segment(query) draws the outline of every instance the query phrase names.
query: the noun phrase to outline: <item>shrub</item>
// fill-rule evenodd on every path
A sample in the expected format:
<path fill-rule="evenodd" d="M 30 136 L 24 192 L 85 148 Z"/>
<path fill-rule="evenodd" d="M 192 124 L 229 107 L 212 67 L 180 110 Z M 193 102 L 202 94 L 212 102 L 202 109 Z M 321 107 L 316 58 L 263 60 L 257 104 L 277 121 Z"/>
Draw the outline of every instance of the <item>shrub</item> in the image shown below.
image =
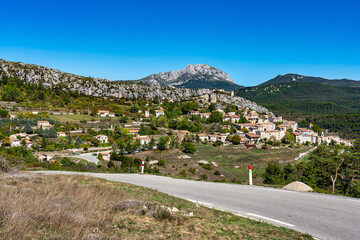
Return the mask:
<path fill-rule="evenodd" d="M 159 160 L 157 164 L 159 166 L 165 167 L 166 165 L 165 161 L 163 160 Z"/>
<path fill-rule="evenodd" d="M 212 166 L 211 168 L 210 164 L 205 164 L 201 166 L 206 170 L 212 170 Z"/>
<path fill-rule="evenodd" d="M 217 182 L 226 183 L 226 179 L 224 178 L 220 180 L 215 180 L 215 182 Z"/>
<path fill-rule="evenodd" d="M 127 199 L 122 201 L 121 201 L 113 205 L 112 208 L 113 211 L 122 211 L 130 209 L 132 209 L 139 206 L 144 204 L 143 202 L 136 200 Z"/>
<path fill-rule="evenodd" d="M 217 141 L 213 143 L 213 146 L 217 147 L 215 146 L 219 146 L 223 145 L 223 142 L 219 141 Z"/>
<path fill-rule="evenodd" d="M 240 136 L 236 135 L 232 137 L 232 142 L 235 146 L 236 145 L 240 144 L 241 140 Z"/>
<path fill-rule="evenodd" d="M 188 153 L 192 154 L 196 152 L 196 148 L 195 148 L 194 144 L 193 144 L 189 142 L 185 142 L 185 140 L 182 144 L 183 150 L 184 153 Z"/>
<path fill-rule="evenodd" d="M 115 164 L 111 161 L 109 161 L 107 165 L 108 168 L 115 168 Z"/>
<path fill-rule="evenodd" d="M 55 161 L 53 163 L 52 161 L 49 165 L 49 170 L 60 170 L 61 168 L 61 164 L 59 162 Z"/>
<path fill-rule="evenodd" d="M 263 176 L 264 178 L 264 183 L 269 184 L 283 184 L 284 182 L 284 177 L 283 170 L 282 170 L 278 161 L 270 161 L 267 166 L 266 171 Z"/>
<path fill-rule="evenodd" d="M 76 163 L 72 162 L 70 159 L 65 157 L 66 158 L 62 158 L 61 161 L 61 165 L 64 167 L 71 167 L 76 165 Z"/>
<path fill-rule="evenodd" d="M 350 191 L 349 192 L 352 197 L 355 197 L 360 198 L 360 180 L 355 180 L 351 183 L 350 187 Z"/>
<path fill-rule="evenodd" d="M 147 172 L 149 173 L 156 174 L 160 173 L 159 169 L 155 167 L 153 168 L 149 168 Z"/>
<path fill-rule="evenodd" d="M 179 174 L 181 175 L 179 176 L 186 178 L 187 176 L 187 174 L 185 170 L 181 170 Z"/>
<path fill-rule="evenodd" d="M 196 170 L 195 168 L 190 168 L 189 171 L 190 173 L 195 174 Z"/>
<path fill-rule="evenodd" d="M 167 139 L 165 137 L 161 137 L 159 141 L 159 144 L 158 149 L 163 151 L 164 150 L 165 150 L 167 146 L 166 147 L 167 143 Z"/>
<path fill-rule="evenodd" d="M 209 177 L 205 174 L 201 174 L 200 177 L 201 180 L 206 181 L 208 178 Z"/>
<path fill-rule="evenodd" d="M 161 220 L 173 220 L 173 217 L 170 211 L 166 208 L 161 207 L 157 207 L 154 213 L 153 212 L 153 217 Z"/>
<path fill-rule="evenodd" d="M 219 171 L 217 169 L 214 173 L 214 175 L 218 176 L 221 175 Z"/>

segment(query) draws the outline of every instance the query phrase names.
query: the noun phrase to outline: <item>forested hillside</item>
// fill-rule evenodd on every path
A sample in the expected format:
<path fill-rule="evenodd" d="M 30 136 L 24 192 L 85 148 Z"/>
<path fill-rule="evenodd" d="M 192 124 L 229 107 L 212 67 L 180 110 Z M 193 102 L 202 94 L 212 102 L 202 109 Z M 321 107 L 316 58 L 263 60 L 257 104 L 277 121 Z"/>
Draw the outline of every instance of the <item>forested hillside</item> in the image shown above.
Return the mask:
<path fill-rule="evenodd" d="M 306 82 L 321 83 L 327 85 L 341 87 L 354 87 L 359 88 L 360 86 L 360 81 L 345 79 L 327 79 L 319 77 L 303 76 L 304 75 L 292 74 L 288 74 L 284 75 L 279 75 L 272 79 L 265 82 L 259 85 L 268 85 L 281 83 L 302 82 Z"/>
<path fill-rule="evenodd" d="M 262 105 L 275 113 L 283 116 L 289 119 L 299 121 L 300 126 L 307 126 L 309 122 L 316 123 L 321 127 L 340 134 L 343 138 L 356 138 L 360 136 L 360 88 L 336 87 L 319 83 L 305 82 L 291 82 L 287 83 L 282 83 L 241 89 L 237 91 L 237 95 L 256 102 Z"/>

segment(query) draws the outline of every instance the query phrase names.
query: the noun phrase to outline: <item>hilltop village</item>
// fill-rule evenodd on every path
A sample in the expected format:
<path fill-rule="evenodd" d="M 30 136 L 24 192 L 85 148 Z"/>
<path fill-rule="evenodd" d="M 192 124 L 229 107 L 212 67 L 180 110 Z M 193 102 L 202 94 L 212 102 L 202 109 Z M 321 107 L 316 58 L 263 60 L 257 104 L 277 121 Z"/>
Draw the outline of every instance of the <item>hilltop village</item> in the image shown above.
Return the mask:
<path fill-rule="evenodd" d="M 345 146 L 351 146 L 351 142 L 333 134 L 326 133 L 317 126 L 299 127 L 297 122 L 287 120 L 272 114 L 258 112 L 240 105 L 218 104 L 217 93 L 225 94 L 224 90 L 217 90 L 196 100 L 184 102 L 169 98 L 157 99 L 150 101 L 121 99 L 118 104 L 113 104 L 118 98 L 104 100 L 112 102 L 105 107 L 92 106 L 85 109 L 74 109 L 70 111 L 50 111 L 26 110 L 22 107 L 10 106 L 8 102 L 1 102 L 9 111 L 3 108 L 1 122 L 3 135 L 0 143 L 4 147 L 24 147 L 32 150 L 40 161 L 50 160 L 53 156 L 67 154 L 63 152 L 70 149 L 77 154 L 89 151 L 100 150 L 98 160 L 112 161 L 110 151 L 122 154 L 132 154 L 140 151 L 161 150 L 172 148 L 182 148 L 185 152 L 192 153 L 192 143 L 211 144 L 215 147 L 220 145 L 241 144 L 249 148 L 258 148 L 281 147 L 300 145 L 338 144 Z M 228 92 L 229 96 L 233 96 L 233 92 Z"/>

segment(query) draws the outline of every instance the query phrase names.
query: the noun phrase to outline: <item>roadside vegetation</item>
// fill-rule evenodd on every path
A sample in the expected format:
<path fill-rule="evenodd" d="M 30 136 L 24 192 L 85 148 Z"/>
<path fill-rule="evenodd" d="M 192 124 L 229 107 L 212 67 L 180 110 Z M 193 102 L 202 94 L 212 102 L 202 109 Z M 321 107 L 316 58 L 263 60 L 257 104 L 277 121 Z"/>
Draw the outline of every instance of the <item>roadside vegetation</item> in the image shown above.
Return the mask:
<path fill-rule="evenodd" d="M 123 183 L 116 183 L 94 178 L 79 176 L 44 176 L 39 174 L 19 173 L 14 175 L 0 174 L 0 238 L 5 239 L 158 239 L 312 239 L 311 236 L 302 234 L 295 231 L 236 216 L 230 213 L 198 206 L 196 204 L 161 193 L 154 190 Z"/>
<path fill-rule="evenodd" d="M 338 145 L 330 146 L 321 145 L 308 156 L 307 158 L 300 162 L 290 163 L 284 166 L 281 166 L 278 161 L 274 160 L 268 163 L 266 171 L 263 175 L 265 184 L 282 185 L 295 181 L 300 181 L 305 183 L 318 192 L 338 194 L 360 198 L 360 140 L 356 140 L 352 148 L 345 148 Z"/>
<path fill-rule="evenodd" d="M 283 167 L 287 162 L 291 162 L 302 153 L 307 151 L 312 148 L 305 146 L 297 148 L 267 149 L 247 149 L 243 146 L 233 146 L 233 145 L 214 147 L 210 145 L 196 144 L 190 149 L 194 149 L 195 153 L 186 153 L 186 148 L 182 151 L 178 149 L 168 149 L 163 151 L 159 150 L 146 151 L 127 155 L 111 153 L 110 157 L 111 161 L 104 161 L 101 156 L 98 164 L 74 158 L 56 157 L 49 162 L 41 162 L 36 159 L 31 151 L 22 147 L 12 148 L 0 148 L 0 154 L 6 162 L 3 169 L 8 171 L 13 167 L 30 170 L 55 170 L 89 172 L 128 173 L 138 173 L 143 160 L 145 163 L 145 173 L 198 180 L 239 183 L 247 184 L 248 180 L 248 165 L 253 165 L 254 184 L 263 184 L 263 179 L 262 175 L 265 171 L 267 163 L 275 159 L 279 161 Z"/>
<path fill-rule="evenodd" d="M 248 165 L 253 165 L 253 169 L 254 183 L 259 184 L 263 183 L 262 175 L 265 171 L 267 163 L 275 159 L 281 162 L 281 166 L 292 161 L 302 153 L 312 149 L 307 146 L 303 146 L 291 148 L 267 149 L 248 149 L 242 145 L 235 146 L 231 145 L 214 147 L 211 145 L 195 144 L 196 151 L 192 154 L 185 153 L 176 149 L 172 149 L 165 151 L 153 151 L 137 153 L 130 156 L 145 160 L 147 168 L 145 170 L 151 169 L 152 173 L 155 173 L 168 176 L 200 180 L 204 178 L 209 181 L 227 182 L 248 184 Z"/>

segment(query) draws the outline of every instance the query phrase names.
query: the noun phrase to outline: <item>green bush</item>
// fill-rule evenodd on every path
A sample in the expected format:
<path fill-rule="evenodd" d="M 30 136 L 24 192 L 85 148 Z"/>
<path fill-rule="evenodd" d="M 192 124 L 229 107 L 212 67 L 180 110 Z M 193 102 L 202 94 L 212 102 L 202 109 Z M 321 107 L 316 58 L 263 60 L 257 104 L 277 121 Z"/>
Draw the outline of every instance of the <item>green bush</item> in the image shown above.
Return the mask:
<path fill-rule="evenodd" d="M 190 168 L 189 171 L 190 173 L 195 174 L 196 170 L 195 168 Z"/>
<path fill-rule="evenodd" d="M 180 176 L 186 178 L 187 176 L 187 174 L 185 170 L 181 170 L 179 174 Z"/>
<path fill-rule="evenodd" d="M 157 164 L 159 166 L 165 167 L 166 165 L 165 161 L 163 160 L 159 160 Z"/>
<path fill-rule="evenodd" d="M 351 183 L 350 188 L 349 194 L 353 197 L 360 198 L 360 180 L 355 180 Z"/>
<path fill-rule="evenodd" d="M 270 161 L 267 166 L 266 171 L 263 176 L 264 178 L 264 183 L 269 184 L 284 184 L 284 175 L 283 170 L 282 170 L 278 161 Z"/>
<path fill-rule="evenodd" d="M 205 164 L 201 166 L 206 170 L 212 170 L 212 166 L 211 168 L 210 164 Z"/>
<path fill-rule="evenodd" d="M 184 142 L 186 141 L 182 142 L 183 151 L 184 153 L 188 153 L 192 154 L 196 152 L 196 148 L 195 148 L 194 144 L 193 144 L 189 142 Z"/>
<path fill-rule="evenodd" d="M 217 147 L 215 146 L 219 146 L 223 145 L 223 142 L 219 141 L 217 141 L 213 143 L 213 146 Z"/>
<path fill-rule="evenodd" d="M 61 165 L 64 167 L 72 167 L 76 165 L 76 163 L 71 161 L 70 159 L 65 157 L 66 158 L 62 158 L 61 161 Z"/>
<path fill-rule="evenodd" d="M 55 162 L 50 162 L 49 166 L 49 170 L 60 170 L 61 168 L 61 164 L 57 161 L 53 161 Z"/>
<path fill-rule="evenodd" d="M 221 175 L 219 171 L 217 169 L 214 173 L 214 175 L 219 176 Z"/>
<path fill-rule="evenodd" d="M 241 139 L 239 135 L 234 135 L 232 138 L 232 142 L 235 146 L 236 145 L 240 144 L 241 140 Z"/>
<path fill-rule="evenodd" d="M 159 141 L 159 144 L 158 149 L 162 151 L 166 149 L 167 145 L 166 147 L 167 143 L 167 138 L 165 137 L 161 137 Z"/>
<path fill-rule="evenodd" d="M 200 177 L 201 180 L 206 181 L 208 178 L 209 177 L 205 174 L 201 174 Z"/>
<path fill-rule="evenodd" d="M 155 167 L 154 168 L 150 168 L 146 171 L 149 173 L 156 174 L 160 173 L 159 169 Z"/>
<path fill-rule="evenodd" d="M 108 168 L 115 168 L 115 165 L 113 161 L 109 161 L 107 165 Z"/>
<path fill-rule="evenodd" d="M 225 178 L 224 178 L 220 180 L 215 180 L 215 182 L 227 183 L 225 182 L 227 182 Z"/>

